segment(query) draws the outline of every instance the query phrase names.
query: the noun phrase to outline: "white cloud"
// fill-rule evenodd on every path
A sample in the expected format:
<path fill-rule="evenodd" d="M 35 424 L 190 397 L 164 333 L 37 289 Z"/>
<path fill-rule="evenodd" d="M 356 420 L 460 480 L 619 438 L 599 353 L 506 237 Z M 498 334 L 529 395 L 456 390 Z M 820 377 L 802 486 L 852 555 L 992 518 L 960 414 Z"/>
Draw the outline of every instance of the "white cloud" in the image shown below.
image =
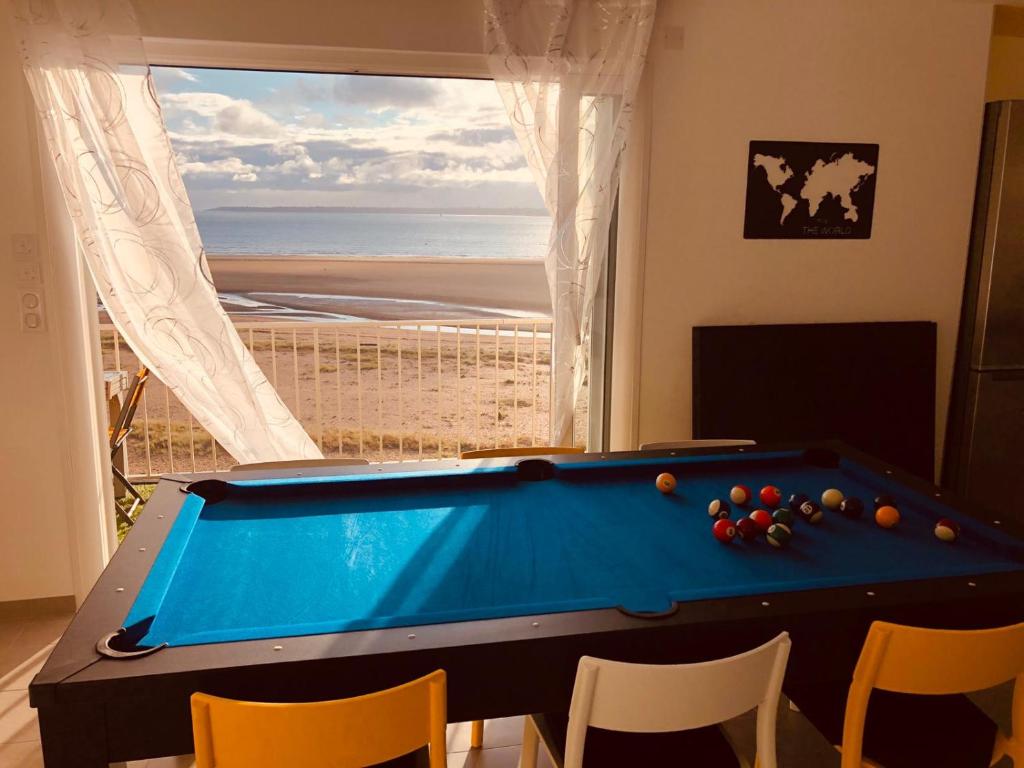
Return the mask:
<path fill-rule="evenodd" d="M 391 194 L 392 204 L 408 205 L 414 190 L 422 190 L 427 206 L 434 197 L 451 205 L 478 206 L 482 189 L 490 200 L 501 200 L 504 188 L 510 206 L 543 205 L 492 81 L 299 75 L 291 86 L 260 90 L 247 87 L 246 94 L 263 93 L 252 100 L 210 91 L 164 93 L 160 98 L 191 196 L 208 204 L 223 204 L 229 196 L 234 204 L 270 197 L 283 204 L 330 204 L 329 194 L 337 195 L 338 204 L 382 205 L 381 195 Z M 247 197 L 238 198 L 240 183 Z"/>

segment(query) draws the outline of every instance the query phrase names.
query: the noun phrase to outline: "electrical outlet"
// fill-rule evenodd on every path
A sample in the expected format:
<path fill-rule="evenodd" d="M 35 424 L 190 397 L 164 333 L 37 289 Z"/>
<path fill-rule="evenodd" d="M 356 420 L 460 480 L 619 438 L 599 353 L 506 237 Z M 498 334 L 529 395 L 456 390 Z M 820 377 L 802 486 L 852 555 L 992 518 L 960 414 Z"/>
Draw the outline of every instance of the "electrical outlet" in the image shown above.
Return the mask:
<path fill-rule="evenodd" d="M 34 260 L 36 256 L 37 247 L 36 235 L 28 233 L 12 234 L 12 249 L 15 259 L 21 261 L 30 261 Z"/>
<path fill-rule="evenodd" d="M 21 319 L 21 328 L 23 332 L 41 332 L 45 330 L 45 319 L 43 295 L 39 288 L 19 290 L 19 307 Z"/>

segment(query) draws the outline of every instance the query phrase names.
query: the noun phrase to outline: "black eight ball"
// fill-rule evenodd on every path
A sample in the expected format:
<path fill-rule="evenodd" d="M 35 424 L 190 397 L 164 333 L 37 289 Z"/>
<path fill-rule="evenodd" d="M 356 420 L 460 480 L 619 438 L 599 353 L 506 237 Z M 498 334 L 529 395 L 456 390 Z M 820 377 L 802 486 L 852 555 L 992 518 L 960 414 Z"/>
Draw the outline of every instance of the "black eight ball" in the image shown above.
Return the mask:
<path fill-rule="evenodd" d="M 859 499 L 855 497 L 846 497 L 840 504 L 839 511 L 847 517 L 852 518 L 858 518 L 863 514 L 864 508 L 863 502 Z"/>

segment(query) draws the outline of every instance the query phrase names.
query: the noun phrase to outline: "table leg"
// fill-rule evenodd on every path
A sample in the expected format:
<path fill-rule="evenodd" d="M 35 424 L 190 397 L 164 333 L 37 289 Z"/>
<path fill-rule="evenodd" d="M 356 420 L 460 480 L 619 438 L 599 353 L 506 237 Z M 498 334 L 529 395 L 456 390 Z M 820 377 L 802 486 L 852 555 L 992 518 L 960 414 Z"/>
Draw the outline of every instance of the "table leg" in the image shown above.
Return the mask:
<path fill-rule="evenodd" d="M 41 740 L 45 768 L 107 768 L 110 764 L 108 760 L 106 737 L 106 724 L 102 706 L 77 704 L 63 706 L 59 708 L 45 707 L 38 710 Z"/>

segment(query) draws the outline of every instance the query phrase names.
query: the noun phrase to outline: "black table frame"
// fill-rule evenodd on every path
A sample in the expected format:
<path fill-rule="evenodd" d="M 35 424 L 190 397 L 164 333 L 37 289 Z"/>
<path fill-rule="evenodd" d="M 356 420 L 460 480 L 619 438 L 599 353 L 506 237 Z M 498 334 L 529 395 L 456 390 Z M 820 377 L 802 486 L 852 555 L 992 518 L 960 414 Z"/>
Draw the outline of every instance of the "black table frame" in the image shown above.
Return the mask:
<path fill-rule="evenodd" d="M 98 768 L 114 762 L 189 753 L 193 750 L 189 698 L 195 691 L 251 700 L 294 701 L 348 697 L 387 687 L 443 667 L 449 676 L 449 720 L 463 721 L 566 708 L 579 657 L 584 654 L 653 663 L 682 662 L 718 657 L 745 650 L 787 629 L 795 640 L 787 680 L 817 679 L 851 667 L 872 619 L 953 628 L 992 626 L 1024 620 L 1024 562 L 1020 572 L 875 584 L 686 602 L 672 615 L 654 621 L 607 609 L 332 634 L 166 648 L 142 658 L 115 661 L 96 653 L 97 640 L 121 624 L 141 587 L 186 496 L 180 490 L 191 481 L 224 477 L 224 474 L 166 475 L 29 689 L 31 705 L 38 710 L 46 768 Z M 1019 524 L 972 508 L 945 491 L 835 441 L 811 444 L 552 456 L 557 463 L 593 462 L 664 455 L 757 453 L 798 449 L 848 458 L 920 492 L 937 496 L 959 511 L 1024 540 Z M 453 469 L 462 461 L 374 466 L 348 466 L 298 471 L 257 471 L 232 473 L 231 480 Z"/>

